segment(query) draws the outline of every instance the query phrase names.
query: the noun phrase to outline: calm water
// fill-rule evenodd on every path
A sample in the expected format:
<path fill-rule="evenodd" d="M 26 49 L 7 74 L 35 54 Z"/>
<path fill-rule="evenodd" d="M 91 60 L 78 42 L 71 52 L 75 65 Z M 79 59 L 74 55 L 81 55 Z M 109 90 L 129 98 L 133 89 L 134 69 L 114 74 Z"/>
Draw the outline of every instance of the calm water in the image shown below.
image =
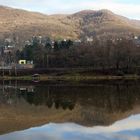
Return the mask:
<path fill-rule="evenodd" d="M 93 84 L 87 85 L 53 84 L 46 84 L 36 83 L 38 84 L 26 83 L 14 82 L 8 81 L 10 82 L 1 82 L 0 89 L 0 140 L 67 140 L 140 140 L 140 88 L 139 83 L 112 84 Z"/>

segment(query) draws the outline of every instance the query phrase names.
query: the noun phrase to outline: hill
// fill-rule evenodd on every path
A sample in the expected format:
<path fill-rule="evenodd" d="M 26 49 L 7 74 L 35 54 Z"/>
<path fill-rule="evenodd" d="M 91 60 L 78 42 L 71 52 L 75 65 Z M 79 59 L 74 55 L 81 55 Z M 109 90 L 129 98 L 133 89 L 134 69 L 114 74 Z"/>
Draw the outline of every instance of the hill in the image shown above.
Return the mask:
<path fill-rule="evenodd" d="M 82 34 L 81 32 L 81 36 L 101 36 L 105 37 L 114 36 L 126 36 L 132 34 L 139 34 L 140 32 L 140 21 L 134 20 L 136 21 L 132 20 L 128 19 L 128 18 L 117 15 L 108 10 L 103 10 L 95 11 L 90 10 L 86 11 L 82 11 L 75 14 L 71 16 L 72 18 L 76 20 L 77 18 L 80 22 Z"/>
<path fill-rule="evenodd" d="M 47 15 L 39 13 L 26 11 L 25 10 L 15 9 L 3 6 L 0 6 L 0 36 L 1 40 L 3 38 L 16 36 L 21 42 L 26 40 L 30 38 L 35 35 L 49 36 L 53 38 L 68 38 L 75 39 L 83 37 L 84 38 L 88 36 L 97 36 L 101 37 L 116 36 L 126 36 L 132 34 L 140 34 L 140 21 L 135 20 L 131 20 L 129 19 L 115 14 L 110 11 L 106 10 L 101 10 L 97 11 L 89 10 L 81 11 L 77 13 L 69 15 Z"/>

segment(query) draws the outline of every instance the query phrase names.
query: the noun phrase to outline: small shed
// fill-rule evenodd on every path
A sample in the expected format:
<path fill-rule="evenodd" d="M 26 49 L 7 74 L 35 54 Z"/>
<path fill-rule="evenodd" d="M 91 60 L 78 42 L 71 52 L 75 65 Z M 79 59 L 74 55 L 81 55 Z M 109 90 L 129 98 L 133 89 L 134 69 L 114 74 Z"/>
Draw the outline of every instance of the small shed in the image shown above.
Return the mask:
<path fill-rule="evenodd" d="M 33 74 L 32 77 L 32 81 L 35 82 L 39 82 L 40 80 L 40 74 Z"/>

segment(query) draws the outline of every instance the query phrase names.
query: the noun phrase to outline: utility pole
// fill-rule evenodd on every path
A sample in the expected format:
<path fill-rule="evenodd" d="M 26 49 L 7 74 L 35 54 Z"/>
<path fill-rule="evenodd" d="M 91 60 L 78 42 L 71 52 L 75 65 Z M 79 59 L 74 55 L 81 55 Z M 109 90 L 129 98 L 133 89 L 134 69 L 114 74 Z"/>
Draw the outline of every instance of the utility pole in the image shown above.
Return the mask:
<path fill-rule="evenodd" d="M 15 64 L 15 69 L 14 67 L 15 71 L 15 76 L 17 76 L 17 74 L 16 63 Z"/>
<path fill-rule="evenodd" d="M 49 55 L 47 53 L 47 68 L 49 68 Z"/>
<path fill-rule="evenodd" d="M 4 59 L 2 55 L 2 75 L 4 78 Z"/>

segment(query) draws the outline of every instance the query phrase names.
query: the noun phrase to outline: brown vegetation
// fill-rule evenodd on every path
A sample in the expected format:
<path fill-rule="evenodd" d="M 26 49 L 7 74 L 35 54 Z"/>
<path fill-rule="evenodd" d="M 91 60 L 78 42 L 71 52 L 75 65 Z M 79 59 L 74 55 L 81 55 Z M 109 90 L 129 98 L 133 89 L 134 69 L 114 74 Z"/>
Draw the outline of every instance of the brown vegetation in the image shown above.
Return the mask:
<path fill-rule="evenodd" d="M 76 38 L 94 35 L 99 36 L 113 35 L 120 36 L 118 35 L 124 36 L 128 35 L 132 33 L 138 34 L 140 31 L 139 21 L 134 21 L 117 15 L 107 10 L 94 11 L 90 10 L 84 11 L 79 12 L 72 15 L 52 15 L 50 16 L 39 13 L 31 12 L 23 10 L 8 8 L 10 7 L 5 7 L 1 6 L 0 9 L 0 31 L 1 33 L 0 38 L 4 37 L 11 36 L 14 34 L 20 38 L 25 41 L 27 39 L 33 36 L 34 35 L 50 36 L 54 38 L 70 38 L 74 39 Z"/>

